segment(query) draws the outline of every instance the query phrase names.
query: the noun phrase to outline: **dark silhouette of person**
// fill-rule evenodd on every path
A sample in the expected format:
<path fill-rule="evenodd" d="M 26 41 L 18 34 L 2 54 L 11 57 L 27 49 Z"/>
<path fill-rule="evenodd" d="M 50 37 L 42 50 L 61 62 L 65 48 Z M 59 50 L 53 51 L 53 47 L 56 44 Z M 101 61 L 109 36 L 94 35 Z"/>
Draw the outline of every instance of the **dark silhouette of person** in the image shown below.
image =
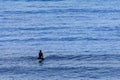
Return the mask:
<path fill-rule="evenodd" d="M 38 59 L 43 60 L 44 60 L 44 56 L 43 55 L 42 50 L 40 50 Z"/>

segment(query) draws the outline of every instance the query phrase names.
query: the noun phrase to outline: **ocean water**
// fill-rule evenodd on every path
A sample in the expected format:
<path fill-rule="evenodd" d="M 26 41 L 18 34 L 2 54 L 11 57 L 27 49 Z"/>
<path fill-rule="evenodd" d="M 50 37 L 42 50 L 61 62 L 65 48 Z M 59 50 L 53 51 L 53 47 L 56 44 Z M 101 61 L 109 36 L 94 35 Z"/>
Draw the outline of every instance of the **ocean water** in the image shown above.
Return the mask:
<path fill-rule="evenodd" d="M 0 0 L 0 80 L 120 80 L 120 0 Z M 43 51 L 45 59 L 42 63 L 37 60 L 39 50 Z"/>

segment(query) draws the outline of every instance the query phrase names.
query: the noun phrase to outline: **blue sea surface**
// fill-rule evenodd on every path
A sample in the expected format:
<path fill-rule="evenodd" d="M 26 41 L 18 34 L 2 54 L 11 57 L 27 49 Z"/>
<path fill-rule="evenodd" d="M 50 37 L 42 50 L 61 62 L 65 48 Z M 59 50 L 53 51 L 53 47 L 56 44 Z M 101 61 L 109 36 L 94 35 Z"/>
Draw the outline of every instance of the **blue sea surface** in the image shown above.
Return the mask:
<path fill-rule="evenodd" d="M 120 80 L 120 0 L 0 0 L 0 80 Z M 37 60 L 39 50 L 43 51 L 45 59 L 42 63 Z"/>

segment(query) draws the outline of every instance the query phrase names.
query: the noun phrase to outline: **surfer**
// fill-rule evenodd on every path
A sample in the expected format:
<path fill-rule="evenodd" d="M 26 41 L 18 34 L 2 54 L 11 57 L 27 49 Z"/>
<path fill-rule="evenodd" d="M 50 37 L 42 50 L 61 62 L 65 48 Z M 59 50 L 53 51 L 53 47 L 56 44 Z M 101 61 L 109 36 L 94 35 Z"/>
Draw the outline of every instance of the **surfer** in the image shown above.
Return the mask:
<path fill-rule="evenodd" d="M 44 60 L 44 56 L 43 55 L 42 50 L 40 50 L 38 59 L 40 60 Z"/>

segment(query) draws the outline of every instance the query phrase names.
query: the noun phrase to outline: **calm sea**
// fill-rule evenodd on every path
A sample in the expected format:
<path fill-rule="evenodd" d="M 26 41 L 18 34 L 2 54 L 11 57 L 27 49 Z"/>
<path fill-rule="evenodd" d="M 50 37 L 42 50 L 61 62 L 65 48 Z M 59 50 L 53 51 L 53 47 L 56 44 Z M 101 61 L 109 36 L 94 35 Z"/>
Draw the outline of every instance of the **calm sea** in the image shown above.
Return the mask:
<path fill-rule="evenodd" d="M 0 0 L 0 80 L 120 80 L 120 0 Z M 40 63 L 37 59 L 39 50 L 42 50 L 46 59 Z"/>

